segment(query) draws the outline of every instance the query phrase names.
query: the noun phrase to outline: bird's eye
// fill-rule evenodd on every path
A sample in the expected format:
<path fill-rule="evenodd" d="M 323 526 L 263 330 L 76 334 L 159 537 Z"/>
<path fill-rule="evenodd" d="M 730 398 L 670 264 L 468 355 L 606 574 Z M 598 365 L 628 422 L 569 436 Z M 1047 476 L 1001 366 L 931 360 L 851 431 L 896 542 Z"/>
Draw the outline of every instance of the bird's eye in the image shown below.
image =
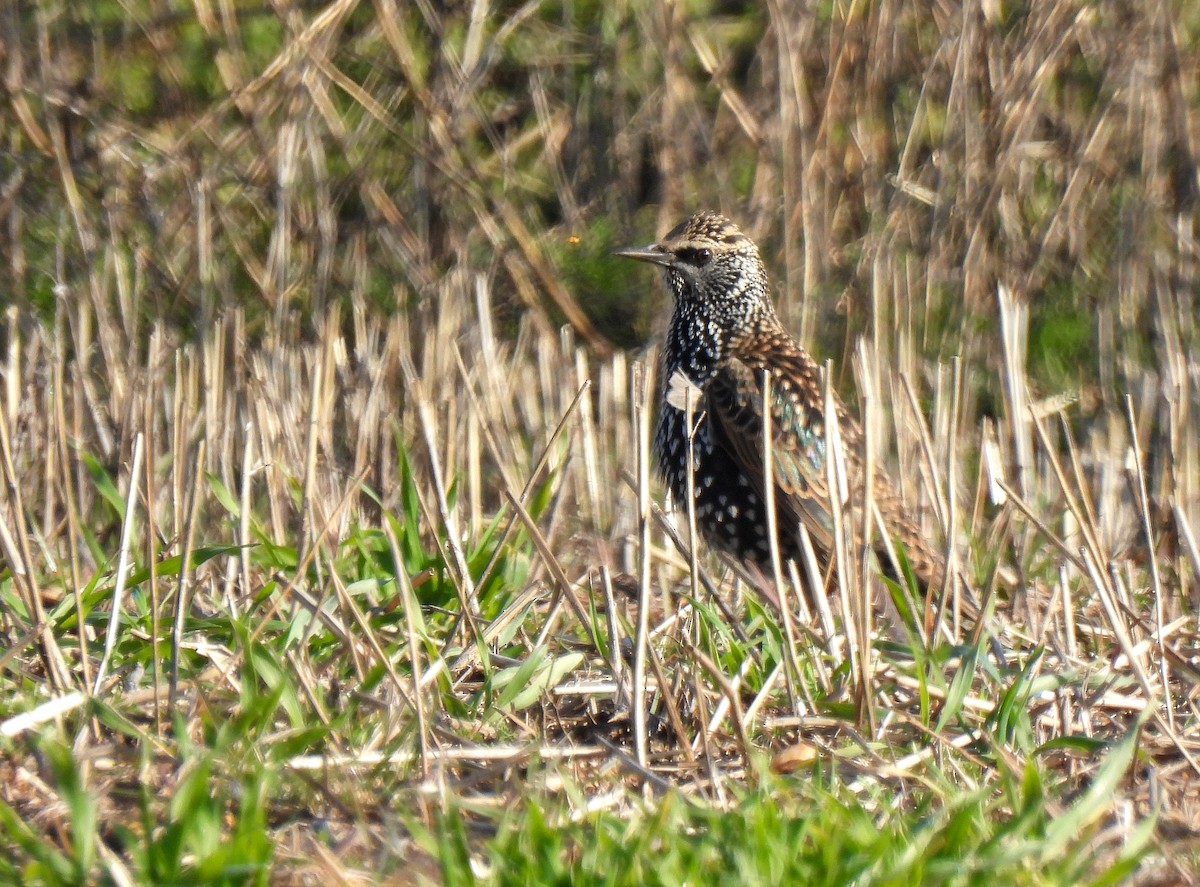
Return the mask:
<path fill-rule="evenodd" d="M 679 251 L 679 257 L 686 262 L 696 267 L 703 267 L 711 261 L 712 257 L 712 251 L 706 248 L 686 248 Z"/>

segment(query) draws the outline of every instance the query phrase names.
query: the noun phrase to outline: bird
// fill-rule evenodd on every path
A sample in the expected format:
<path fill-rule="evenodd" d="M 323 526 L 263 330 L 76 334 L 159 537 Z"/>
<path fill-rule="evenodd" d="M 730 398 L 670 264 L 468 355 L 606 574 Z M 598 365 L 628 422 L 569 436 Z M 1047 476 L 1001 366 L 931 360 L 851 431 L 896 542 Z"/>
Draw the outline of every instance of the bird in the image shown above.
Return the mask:
<path fill-rule="evenodd" d="M 617 255 L 659 266 L 674 303 L 660 358 L 658 415 L 652 449 L 660 473 L 675 503 L 685 503 L 689 492 L 687 447 L 692 446 L 692 491 L 697 528 L 708 545 L 761 568 L 771 565 L 764 459 L 764 384 L 768 385 L 776 538 L 780 557 L 802 563 L 799 526 L 805 526 L 827 582 L 836 581 L 831 561 L 835 528 L 828 490 L 826 398 L 819 365 L 782 324 L 773 305 L 769 280 L 756 244 L 722 213 L 700 210 L 650 246 L 618 250 Z M 891 540 L 899 542 L 922 589 L 941 589 L 944 560 L 910 517 L 911 511 L 882 467 L 874 467 L 872 497 Z M 836 429 L 842 443 L 845 487 L 839 490 L 847 511 L 862 501 L 864 476 L 862 427 L 835 392 L 831 400 L 837 415 Z M 898 579 L 894 564 L 879 533 L 872 534 L 881 569 Z M 687 424 L 690 397 L 692 434 Z"/>

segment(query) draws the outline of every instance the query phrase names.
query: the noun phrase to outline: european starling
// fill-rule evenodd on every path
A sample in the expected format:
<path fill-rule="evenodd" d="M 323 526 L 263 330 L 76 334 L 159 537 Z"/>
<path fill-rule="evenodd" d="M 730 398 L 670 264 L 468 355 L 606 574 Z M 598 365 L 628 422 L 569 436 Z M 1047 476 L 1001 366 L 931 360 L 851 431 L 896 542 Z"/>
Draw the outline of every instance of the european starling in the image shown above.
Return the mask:
<path fill-rule="evenodd" d="M 686 502 L 688 434 L 685 397 L 690 389 L 694 413 L 693 455 L 695 511 L 699 530 L 710 544 L 743 560 L 765 566 L 771 558 L 764 501 L 763 380 L 769 376 L 772 464 L 778 545 L 781 557 L 800 559 L 799 524 L 806 526 L 822 569 L 828 569 L 834 528 L 827 488 L 825 401 L 819 366 L 782 326 L 771 303 L 769 283 L 756 245 L 723 215 L 706 211 L 693 215 L 652 246 L 618 251 L 619 255 L 660 265 L 675 300 L 662 357 L 660 407 L 654 443 L 657 464 L 676 502 Z M 925 588 L 941 585 L 942 560 L 907 515 L 896 489 L 881 468 L 875 467 L 873 497 L 890 536 L 902 545 L 915 575 Z M 862 428 L 834 395 L 839 433 L 843 444 L 848 511 L 862 502 Z M 875 532 L 877 556 L 884 569 L 895 575 L 885 548 Z"/>

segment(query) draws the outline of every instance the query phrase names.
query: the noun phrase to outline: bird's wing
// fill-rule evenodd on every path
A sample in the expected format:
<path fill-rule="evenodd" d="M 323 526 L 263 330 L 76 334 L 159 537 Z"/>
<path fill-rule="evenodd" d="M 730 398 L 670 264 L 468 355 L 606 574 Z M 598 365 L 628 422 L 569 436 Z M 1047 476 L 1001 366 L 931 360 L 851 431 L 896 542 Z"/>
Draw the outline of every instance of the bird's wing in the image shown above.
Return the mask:
<path fill-rule="evenodd" d="M 824 391 L 818 365 L 798 348 L 772 347 L 769 365 L 753 358 L 728 360 L 706 390 L 705 406 L 712 418 L 716 440 L 734 454 L 737 460 L 763 487 L 763 379 L 768 377 L 774 494 L 781 531 L 787 531 L 782 521 L 803 522 L 819 551 L 832 551 L 833 528 L 828 486 L 828 457 Z M 922 582 L 940 585 L 942 558 L 920 532 L 886 472 L 878 467 L 874 473 L 873 498 L 890 535 L 902 541 L 912 568 Z M 862 505 L 864 468 L 862 462 L 863 430 L 836 395 L 832 399 L 837 414 L 845 487 L 838 491 L 843 507 L 850 513 Z"/>
<path fill-rule="evenodd" d="M 729 360 L 706 389 L 706 407 L 710 413 L 718 441 L 735 455 L 737 461 L 763 486 L 763 372 L 770 377 L 770 416 L 774 494 L 780 521 L 803 522 L 819 551 L 830 552 L 833 540 L 833 526 L 828 493 L 827 440 L 824 413 L 824 399 L 817 366 L 805 354 L 773 353 L 769 370 L 750 361 Z M 838 426 L 847 459 L 856 459 L 862 431 L 835 397 L 839 418 Z M 851 486 L 840 493 L 853 495 L 863 472 L 848 464 L 844 473 Z"/>

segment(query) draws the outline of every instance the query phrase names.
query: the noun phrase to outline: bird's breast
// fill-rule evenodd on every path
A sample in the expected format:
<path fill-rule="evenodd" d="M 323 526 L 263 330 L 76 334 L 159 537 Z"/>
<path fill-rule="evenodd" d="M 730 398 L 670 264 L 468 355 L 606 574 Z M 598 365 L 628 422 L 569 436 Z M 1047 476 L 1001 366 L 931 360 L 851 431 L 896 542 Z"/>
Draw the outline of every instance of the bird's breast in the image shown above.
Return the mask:
<path fill-rule="evenodd" d="M 715 440 L 712 423 L 699 404 L 693 415 L 693 430 L 689 435 L 686 413 L 669 404 L 664 396 L 654 443 L 656 461 L 677 508 L 684 512 L 688 499 L 688 449 L 690 444 L 692 477 L 691 489 L 698 529 L 709 544 L 744 559 L 766 563 L 770 554 L 765 511 L 758 492 L 759 487 L 725 447 Z"/>

